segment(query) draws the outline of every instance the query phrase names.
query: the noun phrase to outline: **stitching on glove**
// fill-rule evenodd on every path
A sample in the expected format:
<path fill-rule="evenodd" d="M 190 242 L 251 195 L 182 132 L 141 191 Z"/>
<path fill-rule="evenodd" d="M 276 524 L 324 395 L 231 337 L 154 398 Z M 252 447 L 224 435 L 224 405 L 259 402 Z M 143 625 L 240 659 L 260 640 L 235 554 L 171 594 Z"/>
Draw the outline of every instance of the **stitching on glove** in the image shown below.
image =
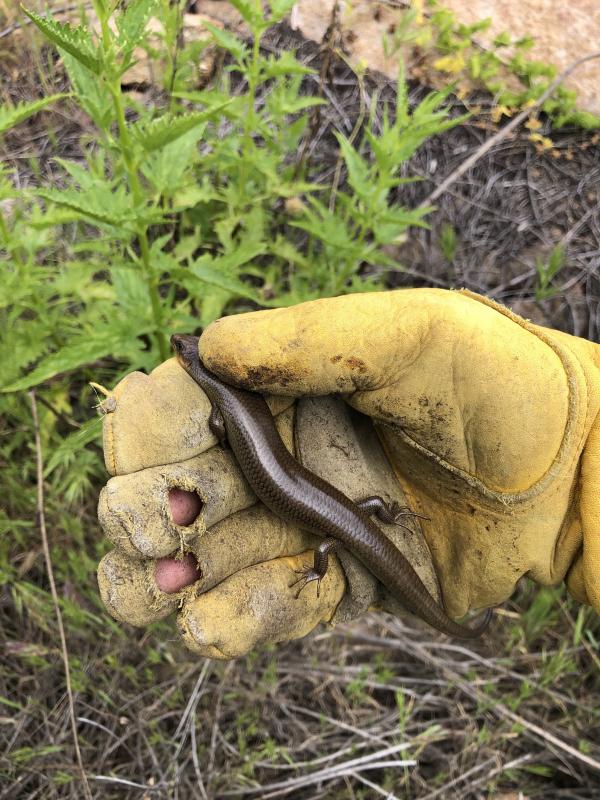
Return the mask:
<path fill-rule="evenodd" d="M 558 343 L 546 335 L 530 322 L 516 314 L 512 310 L 489 298 L 478 294 L 466 289 L 460 289 L 460 293 L 494 309 L 508 318 L 533 335 L 549 347 L 558 356 L 565 371 L 569 392 L 567 422 L 559 450 L 553 462 L 544 476 L 540 479 L 539 483 L 549 480 L 553 477 L 560 475 L 561 469 L 557 470 L 555 465 L 566 457 L 566 451 L 572 439 L 577 440 L 570 457 L 565 463 L 563 472 L 572 470 L 575 463 L 580 457 L 586 435 L 586 419 L 579 413 L 582 407 L 587 409 L 590 388 L 587 375 L 576 352 L 567 351 Z M 582 382 L 585 387 L 585 396 L 580 398 Z M 524 494 L 528 493 L 534 487 L 530 487 Z M 582 380 L 578 382 L 576 372 Z"/>
<path fill-rule="evenodd" d="M 104 421 L 104 426 L 103 430 L 104 436 L 104 449 L 106 465 L 109 473 L 114 476 L 117 474 L 116 463 L 115 440 L 114 425 L 114 415 L 112 415 L 109 420 L 106 414 Z"/>
<path fill-rule="evenodd" d="M 535 336 L 552 350 L 560 360 L 566 375 L 568 390 L 568 410 L 564 433 L 556 456 L 544 475 L 525 491 L 513 493 L 500 493 L 490 489 L 477 477 L 453 465 L 416 441 L 403 430 L 383 421 L 378 422 L 380 426 L 391 430 L 411 447 L 429 460 L 439 465 L 463 481 L 493 503 L 508 506 L 525 503 L 536 498 L 546 490 L 554 480 L 567 471 L 580 456 L 583 436 L 583 427 L 579 412 L 581 406 L 579 386 L 576 375 L 577 367 L 582 371 L 578 360 L 574 363 L 570 355 L 559 345 L 509 309 L 492 300 L 462 288 L 459 293 L 496 310 Z M 578 441 L 571 454 L 566 453 L 572 447 L 574 438 Z M 584 371 L 584 382 L 587 402 L 587 384 Z"/>

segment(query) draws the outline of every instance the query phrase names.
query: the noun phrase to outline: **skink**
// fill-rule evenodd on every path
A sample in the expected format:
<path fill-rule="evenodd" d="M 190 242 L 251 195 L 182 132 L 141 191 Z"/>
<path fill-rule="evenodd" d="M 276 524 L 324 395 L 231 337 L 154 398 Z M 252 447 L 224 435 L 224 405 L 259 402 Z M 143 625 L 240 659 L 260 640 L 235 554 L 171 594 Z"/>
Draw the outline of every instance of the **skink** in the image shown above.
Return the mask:
<path fill-rule="evenodd" d="M 399 513 L 397 507 L 389 507 L 379 498 L 373 497 L 356 504 L 333 486 L 305 468 L 289 453 L 280 437 L 267 404 L 260 394 L 234 387 L 222 381 L 201 363 L 198 352 L 198 337 L 176 333 L 170 340 L 180 364 L 205 392 L 212 404 L 209 426 L 222 443 L 227 440 L 240 468 L 257 497 L 276 515 L 326 539 L 315 552 L 314 565 L 300 570 L 300 591 L 310 582 L 317 581 L 317 589 L 328 568 L 328 555 L 340 546 L 347 548 L 407 609 L 443 633 L 462 638 L 476 638 L 485 630 L 491 617 L 491 611 L 487 611 L 482 622 L 473 627 L 466 627 L 450 619 L 429 592 L 407 559 L 373 522 L 369 514 L 375 512 L 384 522 L 398 521 Z"/>

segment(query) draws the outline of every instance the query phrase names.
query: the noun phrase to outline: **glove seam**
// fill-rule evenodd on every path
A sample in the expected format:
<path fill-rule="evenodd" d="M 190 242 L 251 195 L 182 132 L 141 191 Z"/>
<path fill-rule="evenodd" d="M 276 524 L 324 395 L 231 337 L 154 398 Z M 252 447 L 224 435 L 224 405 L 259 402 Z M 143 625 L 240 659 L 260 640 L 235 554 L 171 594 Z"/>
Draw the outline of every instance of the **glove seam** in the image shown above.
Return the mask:
<path fill-rule="evenodd" d="M 562 345 L 554 341 L 535 325 L 498 302 L 465 289 L 460 292 L 493 308 L 533 335 L 549 347 L 558 357 L 565 372 L 569 393 L 567 422 L 561 443 L 556 456 L 545 475 L 540 478 L 534 486 L 545 478 L 547 474 L 553 471 L 553 467 L 558 461 L 567 449 L 569 435 L 574 440 L 571 457 L 565 463 L 565 468 L 562 472 L 570 472 L 580 457 L 585 445 L 586 433 L 593 425 L 593 421 L 588 428 L 586 424 L 586 415 L 581 415 L 581 408 L 587 409 L 590 392 L 589 378 L 576 351 L 566 351 Z M 576 377 L 577 371 L 585 388 L 584 396 L 581 398 L 580 385 Z"/>
<path fill-rule="evenodd" d="M 104 420 L 103 434 L 104 436 L 104 442 L 105 464 L 109 473 L 113 476 L 117 475 L 116 464 L 115 437 L 114 428 L 114 416 L 110 411 L 111 415 L 110 420 L 107 413 Z"/>
<path fill-rule="evenodd" d="M 415 450 L 463 481 L 495 505 L 499 504 L 503 507 L 525 504 L 536 499 L 552 486 L 555 480 L 572 470 L 574 464 L 580 457 L 584 442 L 586 426 L 579 410 L 586 407 L 589 394 L 589 385 L 587 375 L 575 353 L 571 354 L 558 343 L 545 335 L 526 320 L 520 317 L 506 307 L 492 300 L 462 288 L 459 293 L 496 310 L 536 337 L 550 348 L 560 360 L 567 381 L 568 399 L 567 417 L 562 438 L 556 455 L 544 474 L 526 490 L 518 492 L 501 493 L 491 489 L 477 477 L 450 463 L 416 441 L 403 430 L 387 422 L 379 421 L 377 427 L 389 428 Z M 583 379 L 581 384 L 577 379 L 578 372 Z"/>
<path fill-rule="evenodd" d="M 597 465 L 600 460 L 600 449 L 596 441 L 596 437 L 600 438 L 600 411 L 597 411 L 590 428 L 590 435 L 586 444 L 590 444 L 590 449 L 583 454 L 582 465 L 583 478 L 587 477 L 587 481 L 583 481 L 580 489 L 578 509 L 581 527 L 582 544 L 581 551 L 581 567 L 583 579 L 583 586 L 590 604 L 598 611 L 600 610 L 600 593 L 597 586 L 598 539 L 598 519 L 600 515 L 597 508 L 590 509 L 590 498 L 597 483 L 588 473 L 596 474 Z M 577 561 L 575 557 L 573 564 Z"/>

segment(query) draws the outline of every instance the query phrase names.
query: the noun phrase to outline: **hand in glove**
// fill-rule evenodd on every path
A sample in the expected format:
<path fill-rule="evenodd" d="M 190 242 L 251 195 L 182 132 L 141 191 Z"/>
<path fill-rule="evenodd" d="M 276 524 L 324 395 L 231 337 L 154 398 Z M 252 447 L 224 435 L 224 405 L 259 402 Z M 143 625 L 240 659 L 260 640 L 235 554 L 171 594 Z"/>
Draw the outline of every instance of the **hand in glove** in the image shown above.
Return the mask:
<path fill-rule="evenodd" d="M 372 493 L 408 506 L 426 519 L 412 520 L 413 533 L 394 525 L 381 525 L 453 617 L 506 600 L 523 574 L 547 585 L 566 580 L 575 597 L 600 609 L 595 533 L 600 525 L 600 347 L 584 340 L 532 325 L 485 299 L 465 292 L 420 289 L 326 299 L 289 308 L 223 318 L 209 327 L 200 340 L 203 362 L 226 381 L 269 394 L 283 439 L 301 462 L 357 500 Z M 112 477 L 101 495 L 99 510 L 102 525 L 116 547 L 100 564 L 99 581 L 105 604 L 116 617 L 140 626 L 178 609 L 178 623 L 187 645 L 209 657 L 235 657 L 260 644 L 303 636 L 321 621 L 347 620 L 374 606 L 399 613 L 398 605 L 363 566 L 345 551 L 331 564 L 319 597 L 308 587 L 298 596 L 288 587 L 298 567 L 313 560 L 310 551 L 318 539 L 278 519 L 255 501 L 230 452 L 217 447 L 208 427 L 209 401 L 173 359 L 146 376 L 135 372 L 123 380 L 105 402 L 105 456 Z"/>

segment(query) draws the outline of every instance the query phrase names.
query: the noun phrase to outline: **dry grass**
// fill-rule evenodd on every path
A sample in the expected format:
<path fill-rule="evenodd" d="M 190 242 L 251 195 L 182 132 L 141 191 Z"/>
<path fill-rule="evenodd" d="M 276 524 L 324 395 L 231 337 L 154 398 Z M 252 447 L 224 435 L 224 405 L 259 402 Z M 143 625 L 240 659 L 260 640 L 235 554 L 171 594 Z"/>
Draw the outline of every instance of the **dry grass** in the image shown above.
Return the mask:
<path fill-rule="evenodd" d="M 315 635 L 299 643 L 265 650 L 229 665 L 190 658 L 169 635 L 167 625 L 146 634 L 130 630 L 99 643 L 70 634 L 71 654 L 87 677 L 86 686 L 74 692 L 82 759 L 95 797 L 301 797 L 475 798 L 515 788 L 529 796 L 591 798 L 597 785 L 600 756 L 597 667 L 587 639 L 579 639 L 559 594 L 547 598 L 542 608 L 513 605 L 497 618 L 488 636 L 474 647 L 465 647 L 382 614 Z M 23 705 L 3 719 L 7 750 L 2 767 L 8 782 L 4 797 L 79 797 L 82 793 L 74 769 L 67 703 L 58 656 L 51 656 L 52 638 L 31 627 L 19 653 L 13 642 L 9 658 L 13 681 L 2 692 Z M 579 623 L 598 629 L 589 613 Z"/>

